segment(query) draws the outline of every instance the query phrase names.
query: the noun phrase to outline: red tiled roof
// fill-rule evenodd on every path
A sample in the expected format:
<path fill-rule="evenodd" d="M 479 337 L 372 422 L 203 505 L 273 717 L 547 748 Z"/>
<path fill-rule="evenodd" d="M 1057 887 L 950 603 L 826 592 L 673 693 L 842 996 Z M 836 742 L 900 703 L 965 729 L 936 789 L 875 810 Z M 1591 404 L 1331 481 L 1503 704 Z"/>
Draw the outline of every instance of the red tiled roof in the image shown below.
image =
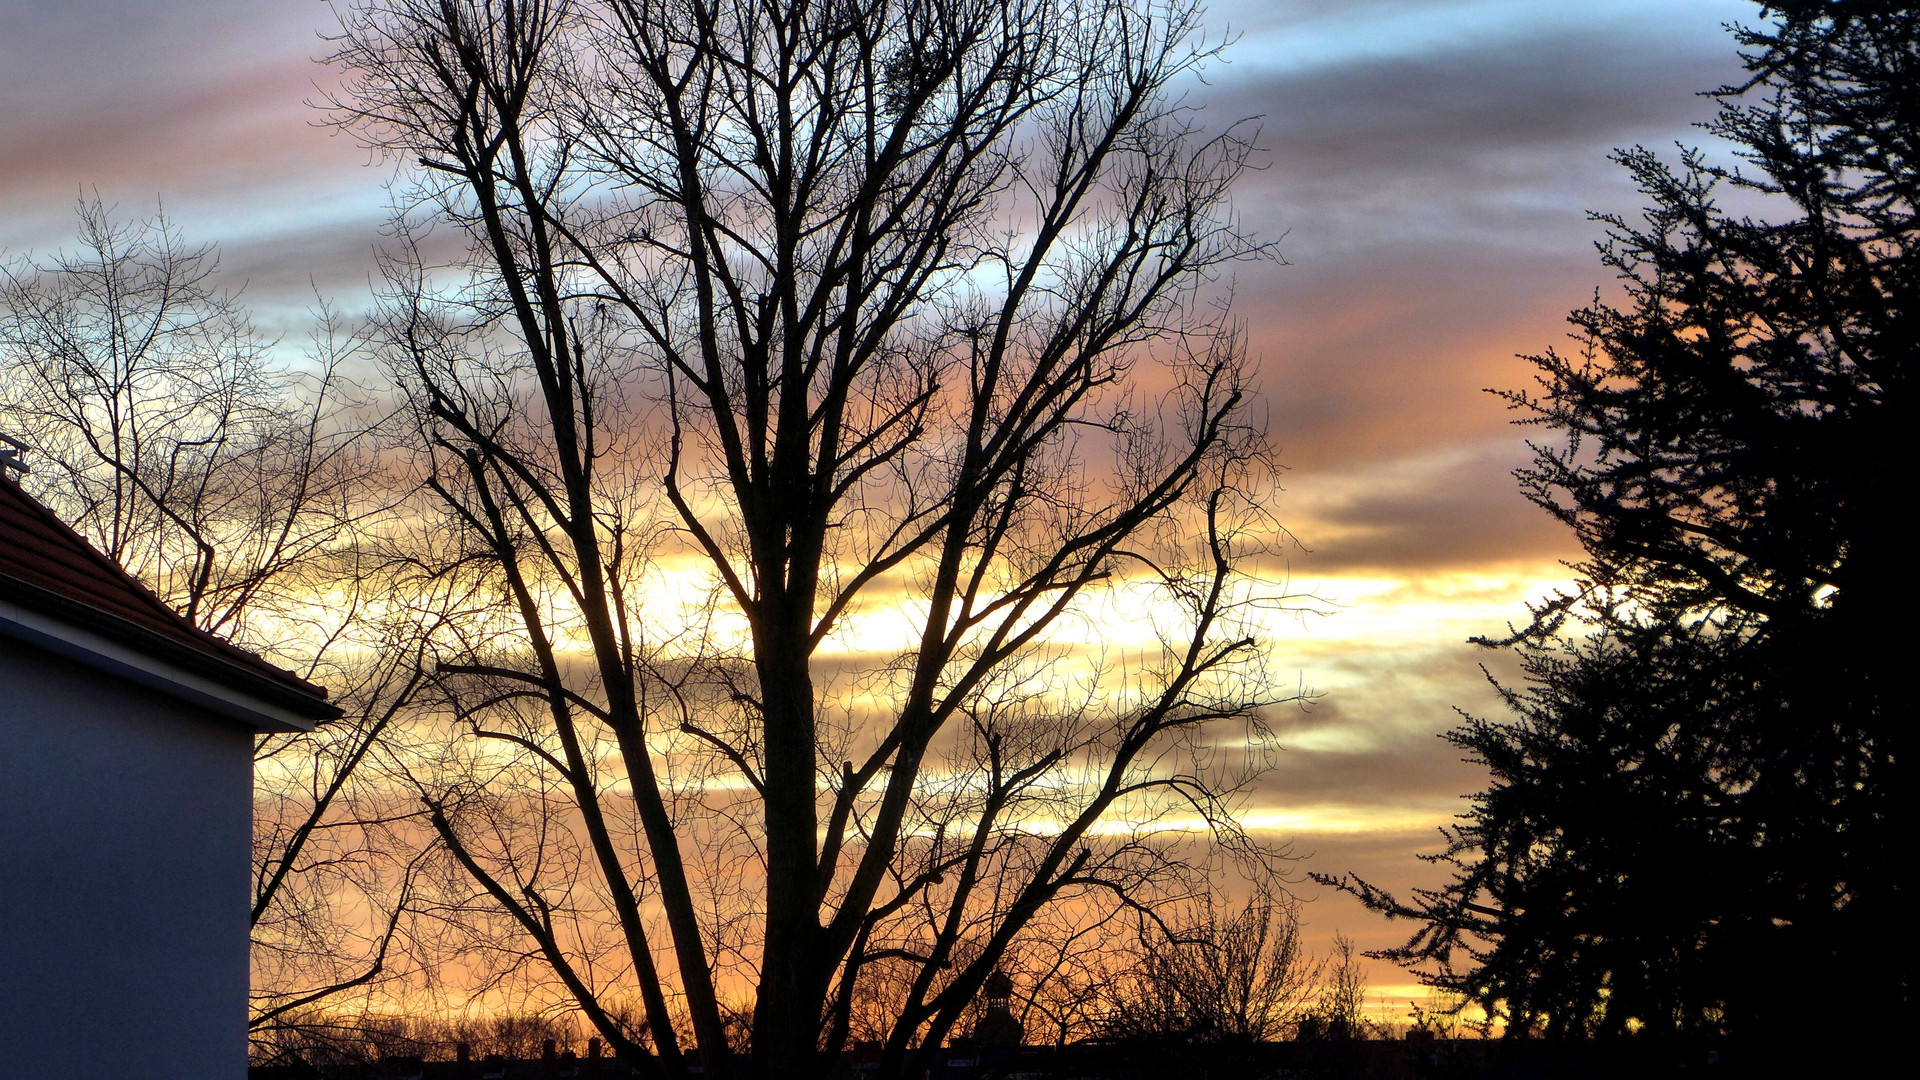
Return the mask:
<path fill-rule="evenodd" d="M 186 665 L 257 695 L 263 691 L 278 703 L 321 719 L 336 716 L 339 711 L 326 703 L 327 690 L 191 624 L 110 559 L 99 552 L 0 470 L 0 598 L 37 610 L 161 659 Z"/>

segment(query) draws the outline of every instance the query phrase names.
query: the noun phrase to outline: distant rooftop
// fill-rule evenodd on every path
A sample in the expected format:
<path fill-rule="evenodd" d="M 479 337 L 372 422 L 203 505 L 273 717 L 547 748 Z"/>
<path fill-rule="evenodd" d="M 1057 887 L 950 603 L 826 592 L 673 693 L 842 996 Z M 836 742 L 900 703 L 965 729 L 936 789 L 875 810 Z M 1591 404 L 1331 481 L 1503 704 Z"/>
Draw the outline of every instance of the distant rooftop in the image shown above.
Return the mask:
<path fill-rule="evenodd" d="M 210 680 L 311 721 L 337 717 L 341 711 L 327 702 L 326 690 L 219 637 L 198 629 L 20 488 L 16 480 L 0 468 L 0 601 L 54 620 Z"/>

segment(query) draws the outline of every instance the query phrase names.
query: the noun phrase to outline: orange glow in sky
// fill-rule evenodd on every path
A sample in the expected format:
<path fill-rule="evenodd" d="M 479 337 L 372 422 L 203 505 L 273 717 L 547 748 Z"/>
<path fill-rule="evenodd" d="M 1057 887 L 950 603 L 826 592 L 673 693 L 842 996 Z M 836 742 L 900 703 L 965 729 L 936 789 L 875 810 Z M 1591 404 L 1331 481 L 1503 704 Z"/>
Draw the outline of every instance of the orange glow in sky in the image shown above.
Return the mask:
<path fill-rule="evenodd" d="M 1503 674 L 1505 659 L 1466 644 L 1470 635 L 1497 633 L 1568 576 L 1569 537 L 1518 495 L 1509 472 L 1527 459 L 1525 435 L 1486 388 L 1524 385 L 1529 368 L 1514 355 L 1564 343 L 1564 314 L 1608 282 L 1591 248 L 1601 233 L 1586 211 L 1634 212 L 1641 200 L 1605 155 L 1616 146 L 1698 143 L 1710 105 L 1694 96 L 1737 70 L 1723 22 L 1754 19 L 1754 5 L 1723 0 L 1599 0 L 1578 6 L 1518 0 L 1242 0 L 1214 3 L 1209 18 L 1241 39 L 1195 97 L 1209 120 L 1262 115 L 1263 161 L 1235 198 L 1248 226 L 1278 243 L 1288 265 L 1252 266 L 1237 283 L 1237 308 L 1261 371 L 1259 405 L 1288 469 L 1273 516 L 1300 541 L 1282 572 L 1290 589 L 1319 597 L 1322 614 L 1270 618 L 1274 678 L 1319 696 L 1275 716 L 1282 755 L 1249 804 L 1247 825 L 1295 845 L 1311 945 L 1322 950 L 1337 930 L 1369 949 L 1403 942 L 1405 932 L 1304 881 L 1304 871 L 1355 872 L 1391 889 L 1435 883 L 1435 869 L 1415 860 L 1483 779 L 1435 736 L 1458 722 L 1454 707 L 1489 715 L 1498 707 L 1478 665 Z M 67 243 L 76 196 L 91 190 L 132 218 L 163 204 L 190 239 L 220 243 L 225 271 L 268 325 L 296 334 L 316 288 L 348 312 L 368 306 L 391 168 L 322 126 L 314 102 L 335 76 L 312 61 L 326 52 L 327 6 L 227 0 L 66 5 L 0 0 L 0 95 L 9 112 L 0 140 L 0 246 L 10 257 Z M 906 622 L 876 602 L 826 648 L 855 654 L 895 644 Z M 1404 971 L 1378 964 L 1369 973 L 1379 1012 L 1395 1020 L 1426 995 Z M 694 597 L 704 581 L 668 560 L 655 595 Z"/>

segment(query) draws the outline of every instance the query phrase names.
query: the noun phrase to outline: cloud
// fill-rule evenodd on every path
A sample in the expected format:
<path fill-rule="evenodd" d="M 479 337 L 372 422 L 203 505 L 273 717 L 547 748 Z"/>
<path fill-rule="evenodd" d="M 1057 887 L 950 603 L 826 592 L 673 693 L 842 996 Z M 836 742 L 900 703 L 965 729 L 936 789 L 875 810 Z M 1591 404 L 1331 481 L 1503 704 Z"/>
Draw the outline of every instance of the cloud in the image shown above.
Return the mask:
<path fill-rule="evenodd" d="M 1694 93 L 1729 79 L 1736 63 L 1721 21 L 1753 17 L 1754 5 L 1730 0 L 1601 0 L 1581 5 L 1512 0 L 1218 0 L 1207 29 L 1246 35 L 1191 93 L 1205 122 L 1261 114 L 1262 166 L 1235 193 L 1246 224 L 1275 241 L 1291 265 L 1245 267 L 1237 289 L 1270 429 L 1292 471 L 1276 514 L 1310 549 L 1294 561 L 1295 577 L 1348 604 L 1342 613 L 1276 637 L 1271 667 L 1327 694 L 1311 710 L 1275 712 L 1280 753 L 1249 806 L 1296 846 L 1306 870 L 1357 873 L 1394 890 L 1444 883 L 1446 870 L 1418 860 L 1485 775 L 1436 736 L 1457 722 L 1454 706 L 1492 716 L 1499 709 L 1478 665 L 1512 678 L 1511 658 L 1463 643 L 1524 615 L 1523 600 L 1544 590 L 1571 549 L 1564 532 L 1518 496 L 1509 472 L 1527 456 L 1509 413 L 1483 388 L 1523 386 L 1530 369 L 1514 356 L 1561 344 L 1566 312 L 1608 281 L 1590 246 L 1601 235 L 1586 211 L 1633 211 L 1642 201 L 1606 155 L 1614 146 L 1706 140 L 1692 125 L 1713 110 Z M 221 242 L 226 272 L 290 328 L 313 283 L 350 304 L 364 286 L 386 200 L 364 150 L 313 125 L 328 13 L 319 3 L 261 5 L 255 0 L 110 1 L 66 5 L 0 0 L 0 97 L 10 109 L 0 142 L 0 249 L 58 247 L 71 233 L 70 205 L 83 186 L 142 214 L 160 197 L 191 239 Z M 1404 942 L 1407 929 L 1361 913 L 1353 902 L 1303 886 L 1315 942 L 1343 927 L 1366 949 Z M 825 657 L 822 681 L 860 659 Z M 1380 964 L 1376 986 L 1409 980 Z"/>
<path fill-rule="evenodd" d="M 1355 875 L 1407 899 L 1415 888 L 1437 888 L 1449 880 L 1449 868 L 1422 859 L 1445 847 L 1440 829 L 1468 808 L 1464 796 L 1486 786 L 1485 768 L 1463 761 L 1461 752 L 1438 736 L 1461 721 L 1455 708 L 1497 718 L 1501 708 L 1480 667 L 1484 664 L 1506 682 L 1517 678 L 1511 655 L 1469 646 L 1458 635 L 1425 648 L 1356 644 L 1308 661 L 1306 679 L 1332 692 L 1311 710 L 1276 717 L 1276 739 L 1285 748 L 1250 798 L 1255 823 L 1290 812 L 1295 816 L 1265 837 L 1290 847 L 1293 891 L 1303 899 L 1304 938 L 1313 951 L 1326 953 L 1336 932 L 1346 933 L 1363 951 L 1404 945 L 1413 927 L 1368 913 L 1351 897 L 1306 881 L 1306 874 Z M 1388 962 L 1369 961 L 1363 966 L 1374 992 L 1395 994 L 1394 1004 L 1424 996 L 1410 989 L 1415 980 Z"/>
<path fill-rule="evenodd" d="M 1346 471 L 1414 455 L 1450 452 L 1503 435 L 1517 448 L 1504 408 L 1482 389 L 1522 385 L 1530 372 L 1515 356 L 1561 343 L 1564 314 L 1610 280 L 1591 249 L 1601 234 L 1587 210 L 1631 211 L 1640 202 L 1623 171 L 1606 160 L 1615 145 L 1705 139 L 1692 125 L 1713 111 L 1695 92 L 1730 79 L 1737 68 L 1721 20 L 1751 14 L 1743 4 L 1666 6 L 1626 3 L 1569 6 L 1458 1 L 1445 3 L 1298 3 L 1231 8 L 1218 14 L 1248 31 L 1198 99 L 1209 119 L 1262 114 L 1263 168 L 1240 186 L 1236 202 L 1248 225 L 1277 244 L 1290 265 L 1243 270 L 1235 297 L 1261 368 L 1262 401 L 1300 492 L 1322 471 Z M 1492 507 L 1512 483 L 1484 469 L 1470 505 Z M 1405 565 L 1404 552 L 1355 550 L 1345 556 Z M 1508 506 L 1498 532 L 1512 537 L 1525 511 Z M 1459 557 L 1473 557 L 1472 545 L 1448 544 Z"/>
<path fill-rule="evenodd" d="M 318 35 L 328 16 L 320 4 L 261 6 L 241 0 L 196 0 L 162 6 L 131 2 L 50 7 L 13 2 L 0 9 L 0 32 L 8 42 L 8 64 L 0 68 L 0 98 L 9 102 L 9 122 L 0 129 L 0 159 L 9 163 L 0 180 L 0 247 L 14 254 L 58 248 L 71 242 L 73 202 L 95 190 L 126 217 L 147 216 L 161 204 L 192 241 L 222 243 L 232 271 L 236 253 L 251 240 L 330 230 L 355 232 L 361 265 L 371 268 L 365 249 L 380 215 L 382 171 L 366 169 L 367 152 L 315 125 L 324 115 L 309 105 L 332 75 L 312 58 L 326 51 Z M 295 294 L 306 292 L 306 273 L 283 272 Z M 254 290 L 255 303 L 285 300 Z"/>
<path fill-rule="evenodd" d="M 1289 464 L 1304 471 L 1355 466 L 1480 440 L 1507 430 L 1505 410 L 1481 389 L 1520 385 L 1529 372 L 1514 356 L 1561 342 L 1563 314 L 1610 280 L 1590 246 L 1602 235 L 1587 210 L 1631 210 L 1640 202 L 1623 171 L 1605 160 L 1615 145 L 1705 137 L 1690 125 L 1712 111 L 1694 92 L 1730 78 L 1736 66 L 1719 18 L 1746 13 L 1740 5 L 1703 6 L 1681 14 L 1632 4 L 1600 5 L 1576 17 L 1539 14 L 1560 5 L 1457 3 L 1284 4 L 1255 24 L 1207 89 L 1207 116 L 1263 115 L 1264 168 L 1240 187 L 1237 202 L 1249 225 L 1278 244 L 1291 266 L 1248 269 L 1240 278 L 1236 299 L 1262 370 L 1263 400 Z"/>
<path fill-rule="evenodd" d="M 1274 154 L 1277 164 L 1311 175 L 1352 175 L 1357 171 L 1403 172 L 1424 162 L 1456 164 L 1490 148 L 1506 153 L 1534 148 L 1602 143 L 1636 131 L 1684 126 L 1712 109 L 1693 95 L 1737 77 L 1738 63 L 1721 21 L 1753 11 L 1746 2 L 1696 3 L 1681 11 L 1669 3 L 1598 3 L 1579 13 L 1569 5 L 1423 0 L 1417 3 L 1334 5 L 1340 15 L 1258 29 L 1230 46 L 1204 99 L 1209 116 L 1265 115 L 1270 142 L 1317 150 L 1307 155 Z M 1412 17 L 1382 17 L 1395 10 Z"/>
<path fill-rule="evenodd" d="M 1579 549 L 1566 529 L 1520 495 L 1511 472 L 1532 459 L 1525 445 L 1516 438 L 1499 437 L 1444 445 L 1416 455 L 1319 473 L 1301 478 L 1288 525 L 1308 550 L 1293 566 L 1302 576 L 1415 574 L 1557 561 L 1576 557 Z"/>
<path fill-rule="evenodd" d="M 1564 314 L 1588 298 L 1601 273 L 1587 253 L 1506 254 L 1471 248 L 1406 249 L 1397 252 L 1325 258 L 1268 271 L 1241 286 L 1239 313 L 1248 321 L 1249 348 L 1261 366 L 1258 408 L 1266 410 L 1269 427 L 1289 467 L 1306 472 L 1345 469 L 1500 436 L 1521 442 L 1502 403 L 1484 390 L 1525 384 L 1530 367 L 1515 354 L 1537 352 L 1564 340 Z"/>

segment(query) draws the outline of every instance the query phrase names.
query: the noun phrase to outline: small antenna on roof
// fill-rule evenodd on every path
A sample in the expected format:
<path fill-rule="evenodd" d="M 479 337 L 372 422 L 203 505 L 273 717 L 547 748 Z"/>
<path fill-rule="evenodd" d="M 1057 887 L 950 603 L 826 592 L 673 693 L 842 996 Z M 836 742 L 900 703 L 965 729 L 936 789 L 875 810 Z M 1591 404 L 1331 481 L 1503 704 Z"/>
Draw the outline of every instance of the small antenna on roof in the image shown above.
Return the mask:
<path fill-rule="evenodd" d="M 16 470 L 23 475 L 31 472 L 30 468 L 20 457 L 30 449 L 29 445 L 4 433 L 0 433 L 0 443 L 7 444 L 0 447 L 0 476 L 4 476 L 11 470 Z"/>

